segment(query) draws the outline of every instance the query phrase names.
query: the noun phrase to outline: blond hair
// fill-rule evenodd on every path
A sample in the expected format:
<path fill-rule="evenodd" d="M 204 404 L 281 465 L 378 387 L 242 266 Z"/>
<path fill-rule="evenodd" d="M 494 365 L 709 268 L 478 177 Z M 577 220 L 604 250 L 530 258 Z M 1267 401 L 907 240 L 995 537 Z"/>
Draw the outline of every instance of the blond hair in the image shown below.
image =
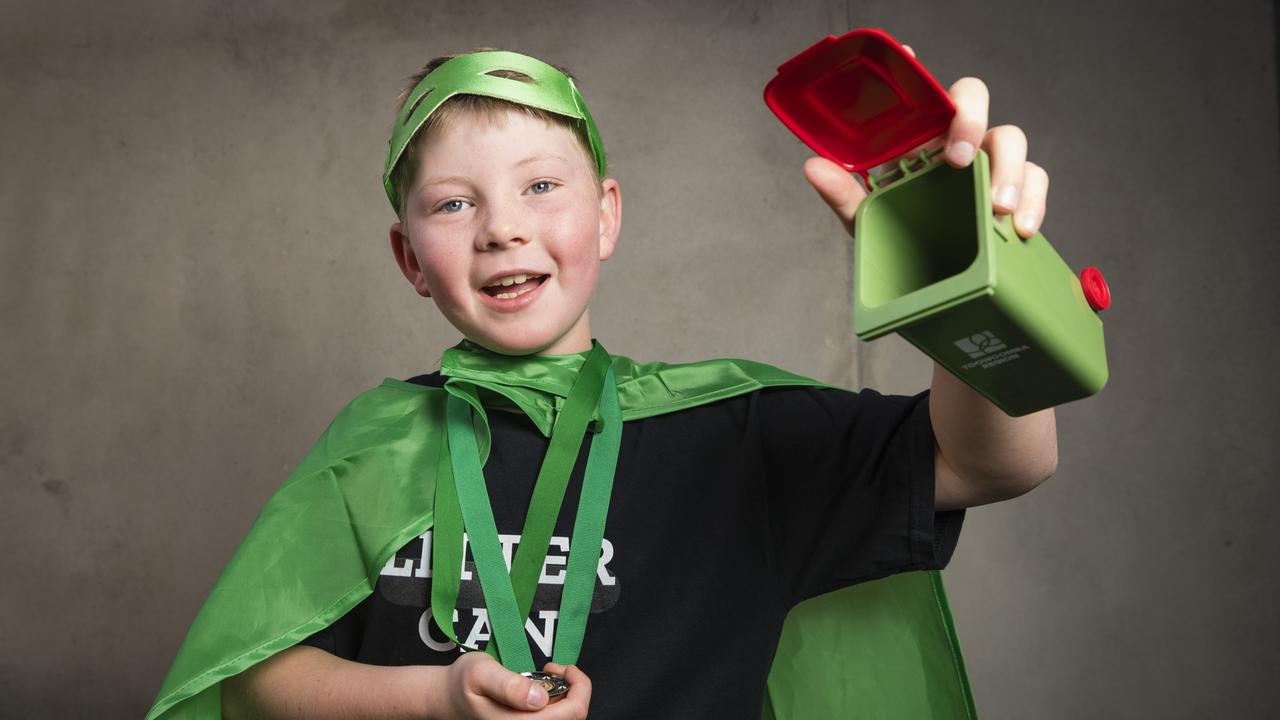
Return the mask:
<path fill-rule="evenodd" d="M 588 158 L 594 157 L 585 125 L 571 118 L 544 110 L 488 96 L 461 94 L 449 98 L 436 109 L 408 143 L 391 174 L 391 179 L 401 206 L 397 210 L 402 221 L 406 200 L 417 177 L 421 149 L 430 135 L 443 129 L 460 116 L 480 117 L 491 122 L 501 122 L 507 112 L 515 111 L 571 130 Z M 494 51 L 498 48 L 472 48 L 466 52 L 442 56 L 432 59 L 418 72 L 409 78 L 397 101 L 397 114 L 401 110 L 414 88 L 430 73 L 449 60 L 472 53 Z M 533 82 L 532 78 L 521 72 L 499 69 L 486 73 L 492 76 L 529 83 Z M 576 79 L 567 69 L 557 65 L 552 65 L 571 79 Z"/>

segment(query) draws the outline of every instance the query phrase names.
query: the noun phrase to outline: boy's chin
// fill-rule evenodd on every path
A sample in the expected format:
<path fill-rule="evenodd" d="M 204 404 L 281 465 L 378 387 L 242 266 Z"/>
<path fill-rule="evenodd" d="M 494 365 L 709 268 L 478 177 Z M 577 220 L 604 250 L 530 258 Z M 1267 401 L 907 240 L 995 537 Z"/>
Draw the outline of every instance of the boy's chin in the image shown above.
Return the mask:
<path fill-rule="evenodd" d="M 500 341 L 494 338 L 468 336 L 467 339 L 474 344 L 496 354 L 515 357 L 534 355 L 544 352 L 554 343 L 547 342 L 539 343 L 535 341 L 523 342 Z"/>
<path fill-rule="evenodd" d="M 580 352 L 591 349 L 590 339 L 585 342 L 586 347 L 577 347 L 565 342 L 565 338 L 541 339 L 532 338 L 526 339 L 501 339 L 490 337 L 478 337 L 466 336 L 469 341 L 493 353 L 506 356 L 517 357 L 535 355 L 566 355 Z"/>
<path fill-rule="evenodd" d="M 470 326 L 462 335 L 470 342 L 496 354 L 515 357 L 534 355 L 569 355 L 589 351 L 593 344 L 588 317 L 585 309 L 575 322 L 566 324 L 550 321 L 545 318 L 525 318 L 520 322 L 495 323 L 488 327 L 476 327 L 479 323 Z"/>
<path fill-rule="evenodd" d="M 541 348 L 535 347 L 508 347 L 490 343 L 472 341 L 477 345 L 496 354 L 513 357 L 517 357 L 534 355 L 540 352 Z"/>

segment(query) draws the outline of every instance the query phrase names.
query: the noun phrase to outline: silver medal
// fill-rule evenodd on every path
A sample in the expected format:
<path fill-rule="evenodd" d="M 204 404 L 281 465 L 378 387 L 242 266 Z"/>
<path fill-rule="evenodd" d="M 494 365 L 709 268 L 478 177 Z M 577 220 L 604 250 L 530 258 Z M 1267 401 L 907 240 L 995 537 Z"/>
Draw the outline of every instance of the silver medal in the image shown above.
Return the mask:
<path fill-rule="evenodd" d="M 549 702 L 554 702 L 562 698 L 569 691 L 569 686 L 564 677 L 542 672 L 524 672 L 520 674 L 530 679 L 542 686 L 547 693 L 549 698 Z"/>

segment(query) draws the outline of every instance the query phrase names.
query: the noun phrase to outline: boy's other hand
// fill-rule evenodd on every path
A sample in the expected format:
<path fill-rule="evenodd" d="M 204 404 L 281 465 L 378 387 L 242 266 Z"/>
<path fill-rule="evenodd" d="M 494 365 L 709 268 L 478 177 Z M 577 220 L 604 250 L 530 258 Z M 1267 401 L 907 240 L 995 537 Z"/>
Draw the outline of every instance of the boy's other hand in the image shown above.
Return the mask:
<path fill-rule="evenodd" d="M 573 701 L 581 708 L 581 715 L 570 715 L 566 717 L 587 718 L 587 711 L 592 690 L 591 682 L 587 675 L 577 667 L 572 665 L 566 666 L 548 662 L 544 667 L 544 672 L 564 677 L 569 686 L 569 692 L 564 695 L 563 699 L 554 704 L 556 708 Z"/>
<path fill-rule="evenodd" d="M 947 162 L 958 169 L 971 164 L 979 146 L 988 153 L 991 165 L 991 194 L 995 215 L 1013 215 L 1015 229 L 1021 238 L 1031 237 L 1039 228 L 1045 215 L 1049 178 L 1044 169 L 1027 160 L 1027 138 L 1021 129 L 1013 125 L 1004 125 L 988 129 L 990 96 L 986 84 L 974 77 L 965 77 L 955 82 L 949 89 L 949 95 L 956 108 L 956 113 L 941 144 Z M 849 235 L 853 235 L 855 213 L 867 193 L 853 175 L 837 164 L 820 157 L 809 158 L 804 165 L 805 177 L 840 219 Z M 914 56 L 910 46 L 903 46 Z M 937 141 L 927 144 L 936 147 Z"/>
<path fill-rule="evenodd" d="M 537 683 L 505 668 L 483 651 L 462 654 L 450 667 L 444 677 L 445 686 L 433 694 L 442 700 L 439 717 L 466 719 L 500 719 L 519 718 L 531 720 L 579 720 L 586 718 L 591 692 L 591 684 L 586 675 L 576 668 L 548 664 L 546 672 L 564 675 L 570 686 L 569 692 L 558 702 L 550 703 L 546 692 Z"/>

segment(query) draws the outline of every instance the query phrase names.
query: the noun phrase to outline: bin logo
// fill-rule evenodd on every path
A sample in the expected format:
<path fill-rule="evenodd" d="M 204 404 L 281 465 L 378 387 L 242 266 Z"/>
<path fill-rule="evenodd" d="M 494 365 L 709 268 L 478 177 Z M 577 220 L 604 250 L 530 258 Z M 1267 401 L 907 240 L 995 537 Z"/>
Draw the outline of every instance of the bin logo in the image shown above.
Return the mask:
<path fill-rule="evenodd" d="M 1007 349 L 1007 345 L 990 331 L 984 331 L 955 341 L 955 345 L 968 354 L 971 359 L 977 359 Z"/>
<path fill-rule="evenodd" d="M 989 370 L 1021 358 L 1023 354 L 1031 350 L 1029 345 L 1020 345 L 1012 347 L 989 331 L 983 331 L 954 341 L 954 344 L 970 357 L 971 361 L 961 366 L 962 370 L 971 370 L 979 367 L 984 370 Z"/>

